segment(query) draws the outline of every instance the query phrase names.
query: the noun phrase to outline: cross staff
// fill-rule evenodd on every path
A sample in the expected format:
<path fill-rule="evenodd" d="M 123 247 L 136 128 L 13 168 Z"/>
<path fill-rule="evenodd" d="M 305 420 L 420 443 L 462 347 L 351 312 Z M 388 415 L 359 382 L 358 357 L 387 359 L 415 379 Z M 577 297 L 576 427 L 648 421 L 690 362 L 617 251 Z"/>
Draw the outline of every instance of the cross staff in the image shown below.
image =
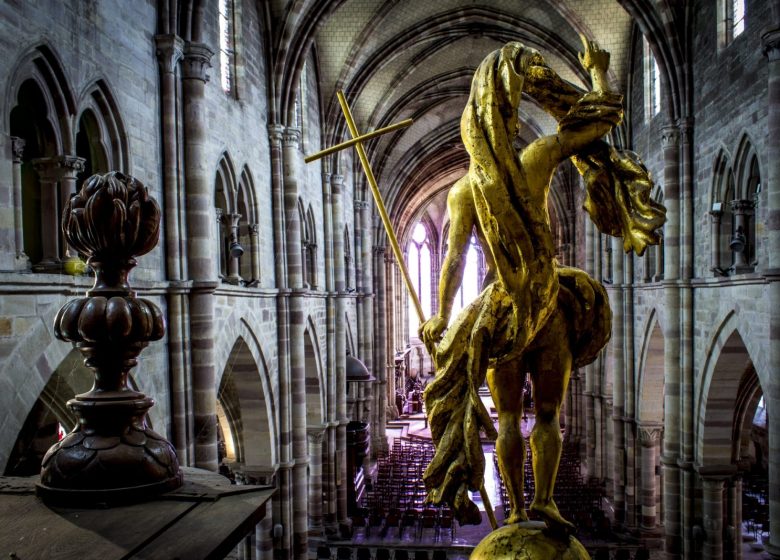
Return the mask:
<path fill-rule="evenodd" d="M 340 89 L 337 93 L 338 100 L 347 123 L 352 139 L 307 157 L 303 160 L 308 163 L 351 146 L 355 146 L 384 226 L 403 278 L 413 302 L 421 324 L 425 322 L 424 314 L 419 299 L 412 283 L 396 236 L 389 218 L 380 192 L 362 143 L 364 141 L 401 128 L 411 125 L 413 119 L 408 119 L 363 135 L 359 134 L 350 109 L 342 92 Z M 497 524 L 490 500 L 483 483 L 479 490 L 489 519 L 493 529 L 497 529 Z M 432 343 L 426 346 L 436 368 L 436 349 Z"/>
<path fill-rule="evenodd" d="M 413 119 L 407 119 L 386 127 L 362 135 L 358 133 L 351 111 L 344 96 L 343 91 L 339 90 L 337 96 L 346 120 L 352 139 L 309 156 L 305 158 L 304 162 L 309 163 L 328 155 L 349 147 L 355 146 L 385 229 L 389 238 L 394 255 L 399 266 L 405 283 L 413 302 L 421 324 L 425 322 L 424 314 L 417 294 L 411 281 L 404 259 L 375 178 L 363 145 L 364 141 L 398 129 L 412 125 Z M 428 351 L 435 363 L 435 348 L 429 346 Z"/>

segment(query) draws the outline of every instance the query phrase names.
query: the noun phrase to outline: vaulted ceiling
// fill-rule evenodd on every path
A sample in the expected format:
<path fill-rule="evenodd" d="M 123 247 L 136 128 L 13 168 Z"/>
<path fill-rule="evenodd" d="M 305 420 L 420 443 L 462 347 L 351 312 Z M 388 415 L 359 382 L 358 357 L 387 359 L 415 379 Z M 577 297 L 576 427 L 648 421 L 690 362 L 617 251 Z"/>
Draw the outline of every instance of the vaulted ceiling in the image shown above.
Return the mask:
<path fill-rule="evenodd" d="M 611 53 L 610 81 L 613 88 L 624 92 L 627 75 L 632 21 L 626 11 L 614 0 L 347 0 L 309 4 L 309 10 L 318 20 L 311 26 L 316 57 L 321 99 L 325 113 L 325 142 L 330 145 L 349 137 L 335 94 L 343 89 L 352 108 L 359 131 L 365 132 L 412 117 L 414 125 L 371 142 L 368 148 L 373 168 L 395 223 L 407 230 L 432 201 L 438 208 L 444 205 L 446 188 L 467 170 L 468 157 L 460 142 L 459 120 L 468 98 L 472 75 L 484 56 L 509 41 L 519 41 L 539 50 L 556 73 L 582 88 L 588 87 L 587 76 L 578 63 L 577 53 L 582 49 L 579 34 L 592 38 Z M 522 143 L 555 130 L 555 121 L 528 99 L 520 107 Z M 440 221 L 445 214 L 440 209 L 430 208 L 430 218 Z M 274 11 L 290 13 L 290 5 L 277 4 Z"/>

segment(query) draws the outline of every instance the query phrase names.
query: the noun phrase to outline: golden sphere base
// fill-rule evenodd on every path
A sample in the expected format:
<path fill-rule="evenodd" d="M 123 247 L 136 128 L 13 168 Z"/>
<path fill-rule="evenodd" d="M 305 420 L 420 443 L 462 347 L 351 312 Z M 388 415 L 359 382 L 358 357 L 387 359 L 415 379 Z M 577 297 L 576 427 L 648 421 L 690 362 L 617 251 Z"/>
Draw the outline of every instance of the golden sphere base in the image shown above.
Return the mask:
<path fill-rule="evenodd" d="M 470 556 L 470 560 L 589 560 L 590 557 L 583 545 L 573 536 L 557 535 L 547 530 L 545 524 L 541 522 L 523 522 L 502 527 L 492 532 L 479 543 Z"/>

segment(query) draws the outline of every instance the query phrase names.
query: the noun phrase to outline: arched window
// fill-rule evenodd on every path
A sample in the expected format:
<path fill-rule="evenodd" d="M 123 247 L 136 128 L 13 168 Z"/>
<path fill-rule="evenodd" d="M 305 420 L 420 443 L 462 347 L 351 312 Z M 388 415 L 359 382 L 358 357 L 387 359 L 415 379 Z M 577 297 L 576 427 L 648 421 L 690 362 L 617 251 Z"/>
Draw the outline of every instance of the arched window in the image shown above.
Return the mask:
<path fill-rule="evenodd" d="M 220 67 L 221 83 L 223 90 L 227 93 L 235 95 L 235 13 L 233 0 L 219 0 L 219 29 L 220 51 Z"/>
<path fill-rule="evenodd" d="M 306 215 L 306 237 L 305 258 L 304 265 L 307 269 L 307 275 L 309 279 L 310 288 L 314 290 L 318 288 L 317 251 L 316 223 L 314 217 L 313 211 L 310 205 Z"/>
<path fill-rule="evenodd" d="M 643 257 L 643 282 L 656 282 L 664 279 L 664 242 L 663 231 L 659 231 L 660 235 L 659 243 L 648 247 Z M 656 191 L 651 197 L 657 202 L 663 205 L 664 196 L 661 187 L 656 187 Z"/>
<path fill-rule="evenodd" d="M 425 318 L 429 318 L 431 314 L 432 261 L 432 253 L 429 232 L 423 223 L 418 223 L 413 230 L 412 237 L 407 246 L 407 264 L 410 277 L 419 299 Z M 410 336 L 415 336 L 419 325 L 419 317 L 410 296 L 409 305 L 409 330 Z"/>
<path fill-rule="evenodd" d="M 757 264 L 755 214 L 761 191 L 761 180 L 757 157 L 749 140 L 746 135 L 740 143 L 734 168 L 723 151 L 717 156 L 713 173 L 712 202 L 710 213 L 711 243 L 711 269 L 716 276 L 748 273 L 754 271 Z"/>
<path fill-rule="evenodd" d="M 644 63 L 644 88 L 645 110 L 645 120 L 648 121 L 660 112 L 661 104 L 661 89 L 659 68 L 655 57 L 650 48 L 649 44 L 646 39 L 643 41 Z"/>
<path fill-rule="evenodd" d="M 242 225 L 242 215 L 238 209 L 240 199 L 233 166 L 228 154 L 224 154 L 218 166 L 215 181 L 215 194 L 216 222 L 218 245 L 219 276 L 225 282 L 233 284 L 240 284 L 243 280 L 240 272 L 241 268 L 241 260 L 244 255 L 244 248 L 239 240 L 239 232 Z"/>
<path fill-rule="evenodd" d="M 729 45 L 737 37 L 743 33 L 745 29 L 746 19 L 746 4 L 745 0 L 718 0 L 718 29 L 719 45 L 721 48 Z"/>

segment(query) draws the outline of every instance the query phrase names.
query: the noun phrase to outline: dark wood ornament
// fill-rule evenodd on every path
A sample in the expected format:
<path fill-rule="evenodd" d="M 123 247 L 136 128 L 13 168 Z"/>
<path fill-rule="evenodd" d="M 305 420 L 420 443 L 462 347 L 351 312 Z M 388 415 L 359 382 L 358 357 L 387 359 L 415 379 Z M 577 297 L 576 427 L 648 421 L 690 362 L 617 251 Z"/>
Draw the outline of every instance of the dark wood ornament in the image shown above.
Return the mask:
<path fill-rule="evenodd" d="M 85 357 L 84 364 L 94 371 L 95 379 L 92 390 L 78 395 L 67 403 L 79 419 L 76 428 L 49 449 L 43 460 L 38 494 L 48 502 L 78 505 L 140 501 L 182 486 L 182 476 L 174 448 L 166 439 L 147 427 L 146 413 L 154 404 L 154 400 L 128 387 L 128 373 L 137 363 L 137 357 L 148 344 L 163 337 L 165 330 L 163 314 L 153 302 L 137 297 L 128 284 L 129 271 L 137 264 L 134 257 L 149 253 L 159 241 L 160 207 L 140 182 L 119 172 L 91 176 L 65 206 L 63 217 L 63 231 L 70 246 L 86 257 L 96 276 L 93 288 L 85 296 L 66 303 L 56 315 L 54 330 L 58 339 L 71 342 Z"/>

